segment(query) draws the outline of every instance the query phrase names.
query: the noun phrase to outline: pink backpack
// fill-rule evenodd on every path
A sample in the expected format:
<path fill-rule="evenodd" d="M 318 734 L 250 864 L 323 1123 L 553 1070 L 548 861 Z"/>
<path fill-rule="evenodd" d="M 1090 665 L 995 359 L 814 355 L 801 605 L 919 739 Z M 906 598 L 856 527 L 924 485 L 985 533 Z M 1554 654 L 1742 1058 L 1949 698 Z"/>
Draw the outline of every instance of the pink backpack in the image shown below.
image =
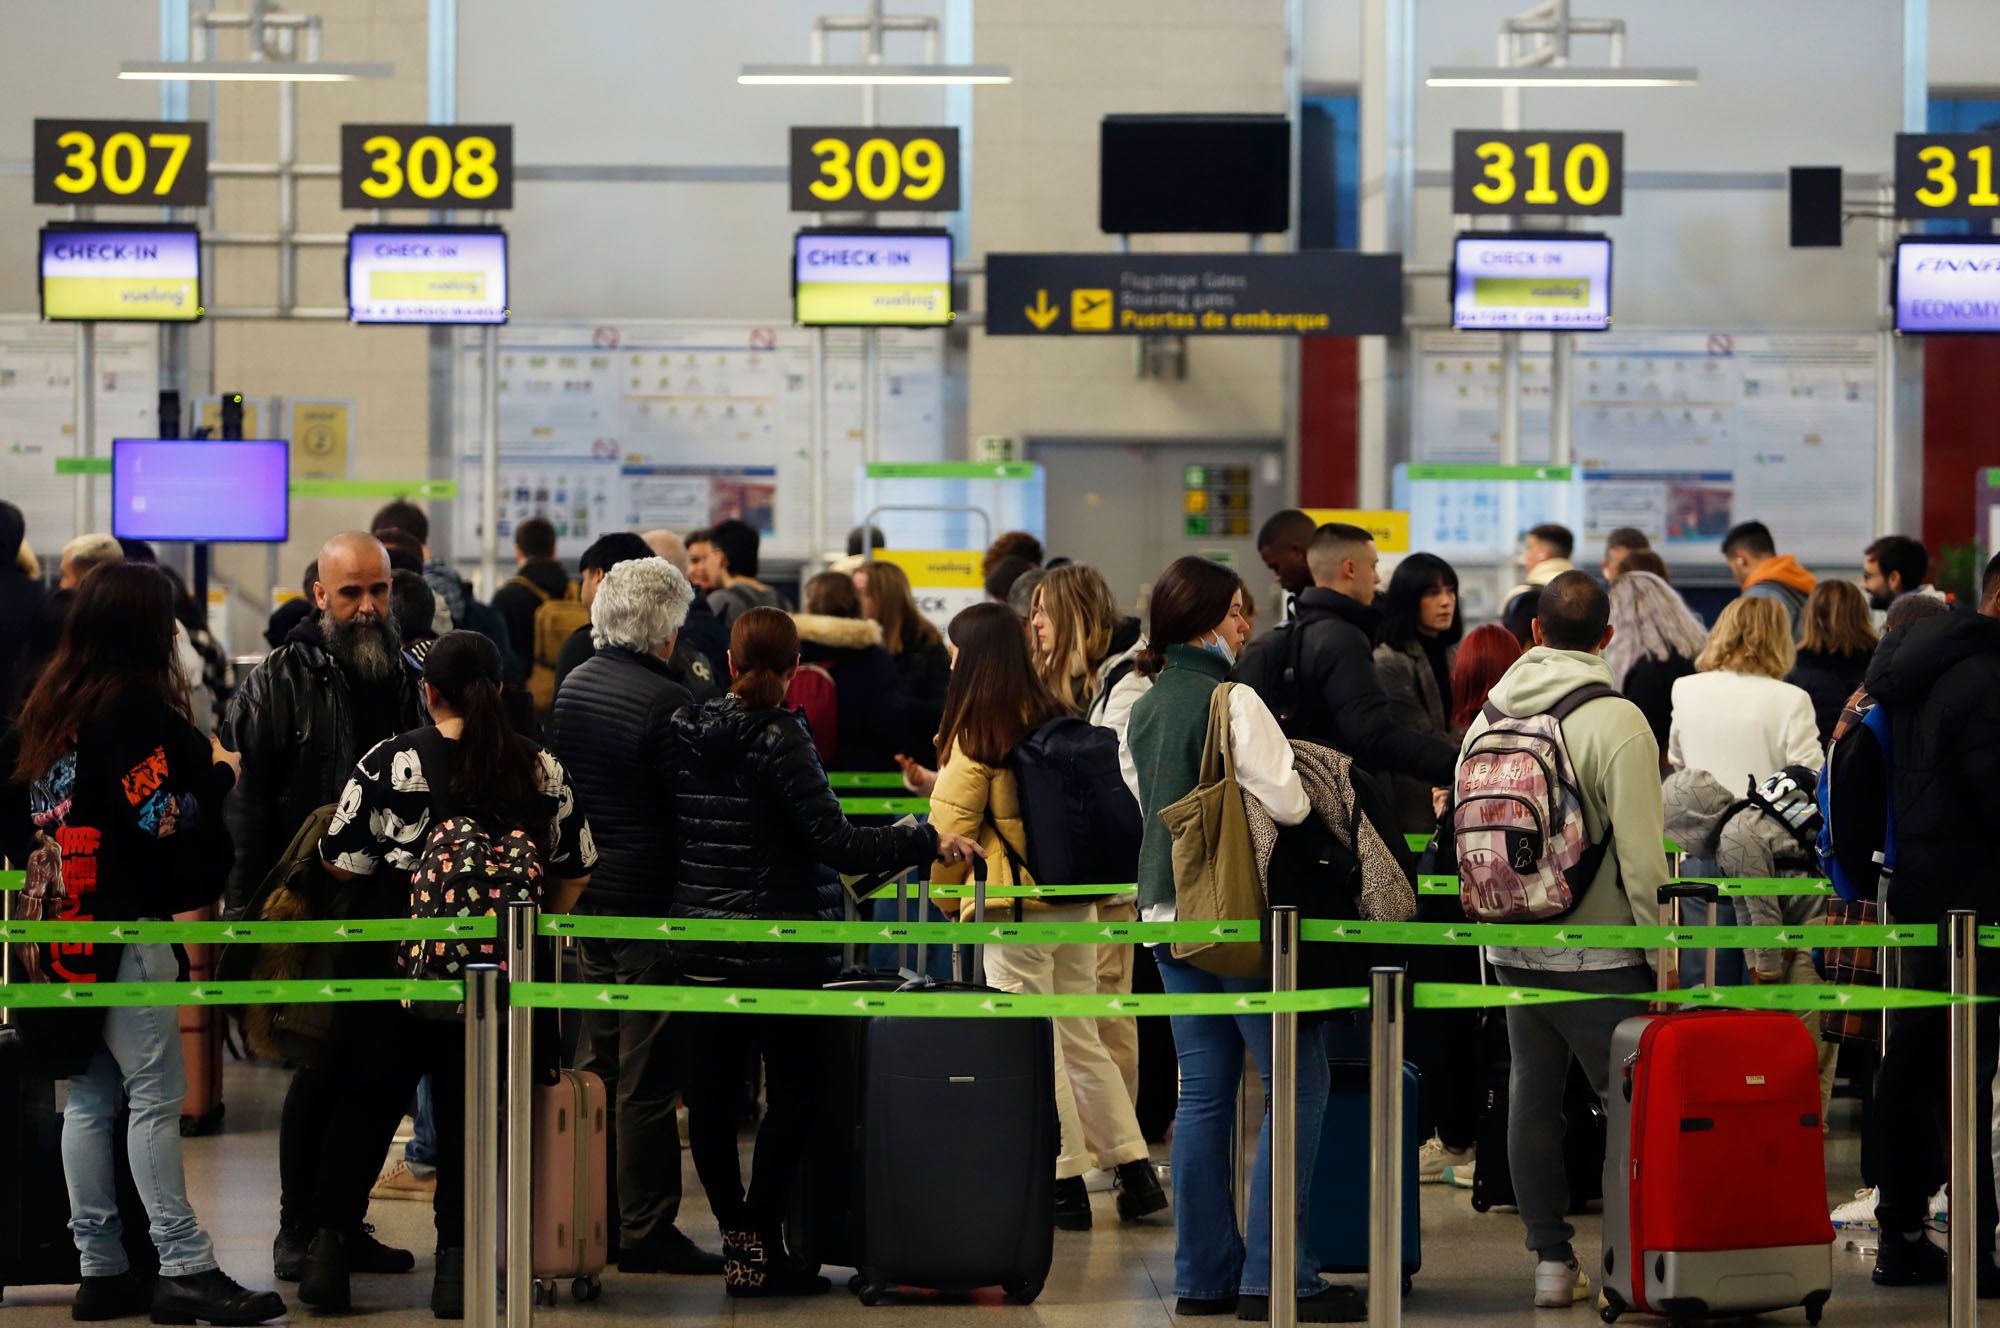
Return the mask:
<path fill-rule="evenodd" d="M 1576 688 L 1540 714 L 1508 716 L 1489 701 L 1483 711 L 1488 725 L 1463 756 L 1457 770 L 1453 819 L 1463 908 L 1470 919 L 1485 922 L 1540 922 L 1567 914 L 1598 871 L 1611 840 L 1611 827 L 1597 845 L 1589 842 L 1576 775 L 1563 738 L 1561 722 L 1587 702 L 1619 695 L 1612 687 L 1594 683 Z"/>

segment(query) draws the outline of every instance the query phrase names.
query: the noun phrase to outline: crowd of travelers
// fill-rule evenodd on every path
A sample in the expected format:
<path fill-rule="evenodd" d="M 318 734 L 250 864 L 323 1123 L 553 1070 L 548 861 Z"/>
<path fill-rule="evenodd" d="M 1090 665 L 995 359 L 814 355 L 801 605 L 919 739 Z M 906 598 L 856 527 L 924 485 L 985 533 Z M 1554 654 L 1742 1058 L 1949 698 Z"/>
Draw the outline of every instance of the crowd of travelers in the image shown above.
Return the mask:
<path fill-rule="evenodd" d="M 1597 575 L 1574 567 L 1575 536 L 1556 524 L 1525 533 L 1521 579 L 1490 623 L 1464 623 L 1459 572 L 1435 554 L 1403 555 L 1388 576 L 1368 530 L 1281 511 L 1255 541 L 1284 598 L 1277 625 L 1253 632 L 1256 588 L 1222 562 L 1183 556 L 1153 579 L 1142 625 L 1098 572 L 1011 531 L 986 551 L 985 602 L 934 623 L 876 531 L 856 530 L 845 558 L 796 588 L 760 579 L 759 532 L 734 518 L 702 530 L 607 533 L 568 567 L 541 517 L 513 528 L 517 572 L 483 604 L 451 561 L 433 553 L 423 509 L 402 500 L 326 544 L 268 630 L 269 654 L 237 676 L 177 577 L 144 546 L 86 534 L 63 550 L 59 589 L 47 593 L 17 509 L 0 501 L 0 853 L 37 882 L 54 870 L 64 919 L 159 919 L 217 904 L 228 919 L 462 916 L 528 897 L 553 914 L 786 921 L 841 916 L 839 877 L 1036 884 L 1023 748 L 1071 725 L 1093 732 L 1139 825 L 1132 874 L 1102 896 L 1022 899 L 1026 921 L 1173 921 L 1214 865 L 1188 861 L 1176 823 L 1219 759 L 1240 789 L 1266 897 L 1324 917 L 1463 918 L 1454 900 L 1418 899 L 1408 834 L 1448 860 L 1463 778 L 1484 733 L 1538 715 L 1558 725 L 1589 845 L 1569 923 L 1652 924 L 1669 831 L 1686 839 L 1682 875 L 1819 873 L 1778 839 L 1752 843 L 1725 825 L 1735 807 L 1811 786 L 1857 715 L 1879 705 L 1896 727 L 1888 782 L 1899 858 L 1885 900 L 1896 921 L 1933 922 L 1960 906 L 2000 924 L 1982 886 L 1981 792 L 2000 771 L 2000 557 L 1965 604 L 1936 590 L 1922 544 L 1894 535 L 1867 547 L 1862 585 L 1815 578 L 1756 521 L 1730 529 L 1720 551 L 1741 593 L 1705 623 L 1641 531 L 1612 531 Z M 570 1061 L 606 1084 L 612 1260 L 625 1273 L 719 1276 L 735 1296 L 811 1296 L 832 1284 L 787 1246 L 786 1225 L 818 1110 L 816 1020 L 778 1015 L 609 1011 L 581 1016 Z M 411 1273 L 417 1255 L 374 1238 L 370 1197 L 427 1199 L 434 1210 L 433 1313 L 464 1317 L 463 1037 L 452 1010 L 356 1002 L 268 1010 L 245 1021 L 250 1050 L 292 1067 L 281 1116 L 273 1274 L 321 1311 L 356 1307 L 370 1275 Z M 1271 1141 L 1260 1134 L 1240 1227 L 1229 1154 L 1246 1053 L 1270 1090 L 1268 1025 L 1247 1015 L 1172 1016 L 1170 1044 L 1125 1018 L 1055 1020 L 1054 1225 L 1088 1231 L 1096 1176 L 1126 1223 L 1172 1211 L 1178 1312 L 1268 1317 Z M 177 1120 L 186 1077 L 172 1009 L 20 1011 L 22 1035 L 69 1084 L 61 1157 L 82 1273 L 75 1317 L 259 1323 L 284 1313 L 283 1300 L 226 1276 L 186 1193 Z M 1585 1301 L 1563 1138 L 1574 1061 L 1599 1100 L 1611 1094 L 1610 1041 L 1630 1002 L 1586 999 L 1506 1008 L 1507 1165 L 1543 1308 Z M 1895 1286 L 1943 1281 L 1948 1258 L 1924 1233 L 1943 1174 L 1943 1011 L 1898 1011 L 1876 1065 L 1857 1049 L 1849 1075 L 1868 1097 L 1864 1203 L 1883 1233 L 1874 1280 Z M 1246 992 L 1266 981 L 1194 946 L 986 945 L 977 982 L 1026 993 Z M 804 944 L 583 939 L 574 973 L 588 983 L 814 988 L 839 976 L 835 949 Z M 1423 1073 L 1420 1178 L 1469 1187 L 1479 1160 L 1476 1015 L 1437 1010 L 1412 1022 L 1409 1055 Z M 1625 996 L 1654 988 L 1653 956 L 1641 950 L 1514 947 L 1409 953 L 1413 976 Z M 1301 1019 L 1298 1070 L 1298 1318 L 1311 1323 L 1363 1318 L 1365 1295 L 1320 1277 L 1306 1217 L 1345 1016 Z M 230 947 L 224 976 L 456 977 L 491 944 Z M 184 970 L 173 946 L 52 944 L 23 948 L 40 981 L 170 981 Z M 925 818 L 849 818 L 828 770 L 891 772 L 930 804 Z M 121 1112 L 159 1273 L 127 1258 L 111 1140 Z M 1979 1149 L 1979 1294 L 1999 1296 L 1991 1148 Z M 683 1111 L 687 1150 L 719 1230 L 719 1253 L 681 1230 Z M 1810 949 L 1745 954 L 1756 982 L 1822 982 Z M 1977 1010 L 1982 1131 L 2000 1042 L 2000 1005 Z M 1906 951 L 1902 985 L 1942 988 L 1942 957 Z M 1307 986 L 1351 981 L 1356 954 L 1316 959 Z M 762 1103 L 746 1183 L 738 1134 L 760 1083 Z M 1785 901 L 1785 922 L 1821 921 L 1824 900 Z M 943 890 L 935 917 L 971 916 L 971 904 Z M 417 1129 L 400 1159 L 387 1156 L 406 1113 Z M 1150 1147 L 1170 1133 L 1171 1171 L 1163 1182 Z M 1842 1044 L 1826 1041 L 1821 1074 L 1830 1092 Z M 1980 950 L 1981 982 L 2000 980 L 2000 956 Z M 1147 1118 L 1163 1081 L 1172 1124 Z"/>

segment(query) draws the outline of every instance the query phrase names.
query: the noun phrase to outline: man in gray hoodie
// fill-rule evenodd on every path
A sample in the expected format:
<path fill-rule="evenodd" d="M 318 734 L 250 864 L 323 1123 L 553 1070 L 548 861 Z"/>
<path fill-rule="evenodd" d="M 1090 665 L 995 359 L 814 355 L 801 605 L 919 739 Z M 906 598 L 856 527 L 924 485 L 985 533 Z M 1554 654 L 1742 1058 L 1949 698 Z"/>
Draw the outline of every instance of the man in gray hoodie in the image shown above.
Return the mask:
<path fill-rule="evenodd" d="M 1510 1006 L 1505 1013 L 1512 1054 L 1509 1089 L 1508 1158 L 1529 1248 L 1537 1253 L 1534 1303 L 1540 1307 L 1566 1306 L 1588 1298 L 1588 1281 L 1573 1252 L 1563 1143 L 1563 1096 L 1572 1055 L 1580 1062 L 1600 1100 L 1609 1099 L 1612 1032 L 1620 1021 L 1645 1009 L 1629 999 Z M 1564 742 L 1574 767 L 1591 843 L 1614 837 L 1595 877 L 1561 921 L 1579 925 L 1641 925 L 1657 921 L 1657 888 L 1667 880 L 1657 744 L 1643 712 L 1620 696 L 1587 701 L 1560 723 Z M 1588 684 L 1612 685 L 1601 651 L 1611 638 L 1608 595 L 1588 574 L 1569 570 L 1545 587 L 1533 626 L 1534 643 L 1489 693 L 1492 707 L 1517 719 L 1546 712 L 1565 696 Z M 1645 992 L 1654 985 L 1645 950 L 1491 947 L 1487 952 L 1502 984 L 1618 995 Z M 1461 756 L 1488 726 L 1482 714 L 1467 732 Z"/>

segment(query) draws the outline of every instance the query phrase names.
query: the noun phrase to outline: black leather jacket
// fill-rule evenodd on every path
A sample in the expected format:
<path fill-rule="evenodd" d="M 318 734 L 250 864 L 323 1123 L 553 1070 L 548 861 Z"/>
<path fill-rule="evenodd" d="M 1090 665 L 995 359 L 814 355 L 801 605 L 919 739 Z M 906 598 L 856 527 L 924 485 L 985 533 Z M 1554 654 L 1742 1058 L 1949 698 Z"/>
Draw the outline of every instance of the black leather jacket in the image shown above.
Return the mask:
<path fill-rule="evenodd" d="M 666 662 L 618 645 L 599 650 L 569 673 L 559 688 L 550 721 L 549 746 L 571 776 L 599 853 L 582 911 L 627 916 L 663 916 L 670 903 L 675 875 L 674 809 L 667 778 L 669 731 L 673 715 L 692 702 L 688 691 L 672 679 Z"/>
<path fill-rule="evenodd" d="M 259 663 L 232 698 L 219 733 L 224 746 L 242 755 L 242 776 L 227 806 L 228 825 L 236 845 L 235 863 L 224 898 L 225 917 L 237 918 L 309 812 L 335 801 L 364 749 L 357 735 L 354 702 L 347 675 L 327 649 L 315 620 L 309 618 L 294 627 L 283 644 Z M 420 676 L 401 654 L 394 721 L 381 738 L 420 727 L 428 722 Z"/>
<path fill-rule="evenodd" d="M 862 827 L 844 817 L 801 718 L 778 707 L 747 709 L 732 695 L 681 710 L 674 718 L 669 749 L 679 844 L 679 875 L 670 916 L 693 918 L 803 920 L 819 917 L 817 886 L 820 863 L 847 874 L 888 873 L 929 862 L 936 853 L 937 834 L 927 826 Z M 834 968 L 832 948 L 780 941 L 766 944 L 675 942 L 674 951 L 684 977 L 726 980 L 752 985 L 805 985 L 823 980 Z"/>

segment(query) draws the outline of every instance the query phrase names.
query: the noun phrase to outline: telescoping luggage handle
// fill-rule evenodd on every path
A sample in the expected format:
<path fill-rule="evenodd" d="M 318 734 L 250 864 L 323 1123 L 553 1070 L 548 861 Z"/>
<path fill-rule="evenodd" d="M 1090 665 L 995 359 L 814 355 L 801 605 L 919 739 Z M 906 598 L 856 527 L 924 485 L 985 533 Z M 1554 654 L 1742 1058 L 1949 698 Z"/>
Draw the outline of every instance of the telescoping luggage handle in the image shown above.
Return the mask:
<path fill-rule="evenodd" d="M 1709 923 L 1715 924 L 1720 895 L 1718 886 L 1707 882 L 1673 881 L 1658 887 L 1659 925 L 1677 928 L 1682 925 L 1681 901 L 1689 899 L 1701 900 L 1709 905 Z M 1677 953 L 1671 946 L 1661 950 L 1657 968 L 1657 991 L 1664 993 L 1670 989 L 1671 975 L 1677 968 Z M 1704 986 L 1712 988 L 1716 985 L 1717 951 L 1712 944 L 1706 949 Z"/>

